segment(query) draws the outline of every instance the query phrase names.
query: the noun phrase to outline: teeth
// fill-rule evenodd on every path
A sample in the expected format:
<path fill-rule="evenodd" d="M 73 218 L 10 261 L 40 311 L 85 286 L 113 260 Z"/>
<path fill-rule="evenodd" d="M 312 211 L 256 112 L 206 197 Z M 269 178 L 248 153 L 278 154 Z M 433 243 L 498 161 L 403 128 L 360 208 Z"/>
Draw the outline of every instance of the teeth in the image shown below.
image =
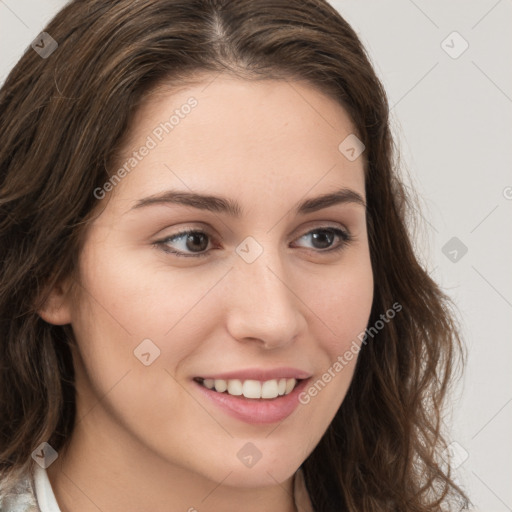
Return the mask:
<path fill-rule="evenodd" d="M 235 395 L 233 396 L 238 396 L 242 395 L 243 391 L 242 381 L 238 380 L 234 379 L 235 380 L 229 380 L 228 383 L 227 388 L 228 394 Z"/>
<path fill-rule="evenodd" d="M 272 381 L 267 381 L 262 384 L 261 387 L 261 397 L 269 399 L 278 397 L 278 381 L 276 380 L 270 380 Z"/>
<path fill-rule="evenodd" d="M 261 389 L 262 387 L 260 382 L 255 380 L 247 380 L 243 382 L 242 389 L 242 393 L 244 397 L 249 398 L 257 399 L 261 398 Z"/>
<path fill-rule="evenodd" d="M 283 378 L 284 379 L 280 379 L 278 385 L 278 393 L 280 396 L 285 394 L 287 379 Z"/>
<path fill-rule="evenodd" d="M 203 384 L 203 385 L 209 389 L 213 389 L 215 384 L 215 381 L 212 379 L 204 379 Z"/>
<path fill-rule="evenodd" d="M 215 379 L 214 383 L 215 389 L 218 392 L 223 392 L 227 390 L 227 381 L 220 379 Z"/>
<path fill-rule="evenodd" d="M 290 393 L 292 391 L 295 386 L 295 379 L 287 379 L 285 389 L 285 395 Z"/>
<path fill-rule="evenodd" d="M 280 396 L 289 394 L 297 384 L 297 380 L 293 378 L 288 379 L 282 378 L 280 379 L 275 379 L 262 382 L 255 380 L 247 380 L 243 381 L 236 379 L 222 380 L 224 379 L 205 379 L 201 382 L 206 388 L 214 390 L 221 393 L 226 392 L 231 395 L 236 396 L 243 396 L 247 398 L 258 399 L 272 399 Z"/>

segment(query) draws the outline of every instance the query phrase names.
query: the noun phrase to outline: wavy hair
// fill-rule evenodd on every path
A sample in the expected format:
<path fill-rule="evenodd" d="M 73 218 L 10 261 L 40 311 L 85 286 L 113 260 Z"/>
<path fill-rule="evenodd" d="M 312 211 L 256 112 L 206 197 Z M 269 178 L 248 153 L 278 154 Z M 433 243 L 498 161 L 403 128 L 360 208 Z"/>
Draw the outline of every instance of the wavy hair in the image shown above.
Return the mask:
<path fill-rule="evenodd" d="M 59 45 L 47 59 L 29 47 L 10 73 L 0 91 L 0 479 L 6 489 L 30 467 L 32 451 L 45 440 L 59 451 L 70 438 L 76 413 L 73 363 L 69 346 L 75 342 L 70 325 L 54 327 L 36 314 L 49 290 L 62 279 L 75 273 L 86 230 L 98 203 L 92 191 L 107 181 L 114 155 L 128 132 L 135 111 L 159 84 L 182 87 L 207 74 L 227 73 L 245 80 L 273 79 L 306 81 L 346 108 L 364 144 L 368 234 L 375 287 L 369 326 L 397 301 L 404 309 L 361 351 L 348 393 L 318 445 L 302 465 L 307 488 L 316 512 L 429 512 L 467 508 L 468 498 L 452 477 L 442 455 L 447 446 L 443 431 L 444 405 L 457 367 L 464 365 L 464 352 L 451 302 L 423 268 L 415 254 L 409 228 L 416 211 L 396 169 L 397 152 L 390 129 L 388 100 L 357 34 L 332 6 L 323 0 L 74 0 L 67 4 L 44 29 Z"/>

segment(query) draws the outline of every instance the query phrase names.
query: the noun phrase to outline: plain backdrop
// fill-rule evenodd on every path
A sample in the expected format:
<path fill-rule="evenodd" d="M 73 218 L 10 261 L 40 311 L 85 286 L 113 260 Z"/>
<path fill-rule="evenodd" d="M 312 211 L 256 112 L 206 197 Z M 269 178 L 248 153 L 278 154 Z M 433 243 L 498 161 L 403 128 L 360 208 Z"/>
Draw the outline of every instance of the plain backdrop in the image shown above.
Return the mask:
<path fill-rule="evenodd" d="M 423 222 L 416 236 L 418 251 L 431 274 L 454 300 L 459 310 L 469 357 L 465 374 L 453 397 L 453 412 L 448 421 L 452 426 L 449 438 L 458 481 L 466 488 L 478 510 L 489 512 L 512 512 L 512 326 L 512 235 L 512 2 L 508 0 L 449 1 L 443 0 L 330 0 L 359 34 L 386 89 L 392 109 L 393 129 L 399 145 L 408 182 L 417 190 L 422 204 Z M 0 83 L 45 25 L 66 2 L 59 0 L 0 0 Z"/>

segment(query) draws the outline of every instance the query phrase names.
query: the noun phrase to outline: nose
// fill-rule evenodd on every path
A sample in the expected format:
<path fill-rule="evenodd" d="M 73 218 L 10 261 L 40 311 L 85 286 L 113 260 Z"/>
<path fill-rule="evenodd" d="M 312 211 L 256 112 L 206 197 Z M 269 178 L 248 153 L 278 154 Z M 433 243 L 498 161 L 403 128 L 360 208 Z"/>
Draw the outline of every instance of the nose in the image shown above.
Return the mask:
<path fill-rule="evenodd" d="M 274 349 L 283 347 L 293 342 L 305 324 L 305 319 L 300 310 L 302 302 L 295 293 L 293 283 L 279 259 L 264 251 L 260 257 L 250 264 L 239 258 L 230 274 L 226 295 L 227 328 L 232 337 L 242 342 L 258 342 L 264 349 Z"/>

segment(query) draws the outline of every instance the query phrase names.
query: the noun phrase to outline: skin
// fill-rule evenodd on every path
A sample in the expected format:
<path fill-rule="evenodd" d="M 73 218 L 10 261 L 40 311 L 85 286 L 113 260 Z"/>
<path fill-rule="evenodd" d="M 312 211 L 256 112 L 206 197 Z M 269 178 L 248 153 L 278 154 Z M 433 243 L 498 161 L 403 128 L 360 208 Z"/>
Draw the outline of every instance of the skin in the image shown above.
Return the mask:
<path fill-rule="evenodd" d="M 365 197 L 363 157 L 350 162 L 337 147 L 355 129 L 344 108 L 305 83 L 273 80 L 250 82 L 223 75 L 179 91 L 159 89 L 137 113 L 119 165 L 143 145 L 156 126 L 193 96 L 199 103 L 100 203 L 101 212 L 90 226 L 80 258 L 80 286 L 69 279 L 55 288 L 40 315 L 48 322 L 59 325 L 71 323 L 79 349 L 73 353 L 76 372 L 77 420 L 69 445 L 47 471 L 62 512 L 116 511 L 239 511 L 242 502 L 246 511 L 293 511 L 293 474 L 320 440 L 342 402 L 353 375 L 356 357 L 316 396 L 279 424 L 252 425 L 232 417 L 201 395 L 192 377 L 241 369 L 289 366 L 309 371 L 314 383 L 350 346 L 367 325 L 374 293 L 364 206 L 354 203 L 337 204 L 299 217 L 292 210 L 298 202 L 346 187 Z M 239 218 L 174 204 L 161 204 L 130 210 L 138 200 L 171 188 L 221 196 L 240 202 L 244 214 Z M 154 244 L 184 228 L 199 229 L 208 234 L 208 257 L 177 257 Z M 327 226 L 348 230 L 354 239 L 339 252 L 325 253 L 310 232 Z M 263 253 L 249 265 L 234 250 L 249 235 L 261 245 Z M 160 348 L 160 356 L 146 367 L 132 353 L 148 337 Z M 263 454 L 254 466 L 248 469 L 235 454 L 249 441 Z M 168 243 L 173 249 L 192 252 L 183 239 Z M 327 248 L 344 243 L 336 236 Z"/>

